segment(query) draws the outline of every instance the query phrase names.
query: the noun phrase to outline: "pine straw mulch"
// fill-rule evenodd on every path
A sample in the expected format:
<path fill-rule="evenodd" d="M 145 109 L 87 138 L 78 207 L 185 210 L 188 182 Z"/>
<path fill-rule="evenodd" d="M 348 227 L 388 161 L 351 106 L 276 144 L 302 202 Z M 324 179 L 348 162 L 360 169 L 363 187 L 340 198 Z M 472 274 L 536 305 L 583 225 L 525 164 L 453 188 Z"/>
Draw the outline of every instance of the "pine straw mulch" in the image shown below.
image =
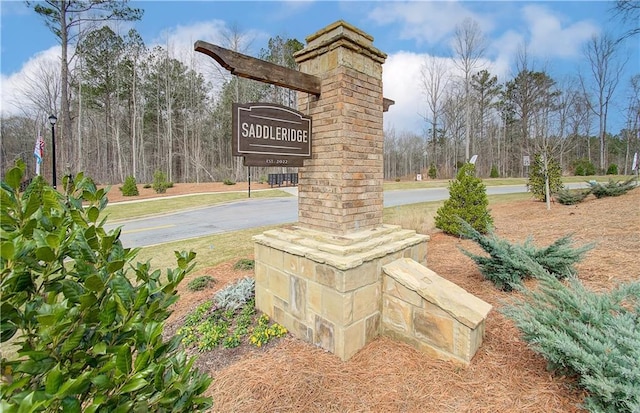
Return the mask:
<path fill-rule="evenodd" d="M 484 280 L 472 261 L 460 252 L 459 247 L 480 252 L 472 242 L 433 231 L 428 246 L 428 266 L 439 274 L 495 306 L 487 320 L 484 341 L 468 368 L 433 359 L 404 344 L 385 338 L 380 338 L 369 344 L 348 361 L 343 362 L 333 355 L 294 338 L 284 338 L 264 349 L 239 349 L 236 353 L 210 352 L 199 355 L 198 366 L 210 373 L 214 380 L 207 394 L 213 397 L 215 412 L 579 412 L 584 393 L 575 387 L 571 378 L 557 377 L 547 371 L 544 359 L 530 350 L 522 340 L 513 324 L 498 311 L 514 293 L 502 293 Z M 492 205 L 496 234 L 513 242 L 523 242 L 530 235 L 538 246 L 546 245 L 567 234 L 572 234 L 576 247 L 595 241 L 595 246 L 578 266 L 579 277 L 589 288 L 602 291 L 624 281 L 637 280 L 640 276 L 640 188 L 620 197 L 600 199 L 590 198 L 574 207 L 554 204 L 549 212 L 543 203 L 530 200 Z M 230 263 L 207 271 L 219 281 L 215 289 L 247 274 L 232 271 Z M 171 324 L 178 324 L 180 318 L 200 302 L 196 296 L 183 289 L 180 301 L 181 313 L 174 313 Z"/>

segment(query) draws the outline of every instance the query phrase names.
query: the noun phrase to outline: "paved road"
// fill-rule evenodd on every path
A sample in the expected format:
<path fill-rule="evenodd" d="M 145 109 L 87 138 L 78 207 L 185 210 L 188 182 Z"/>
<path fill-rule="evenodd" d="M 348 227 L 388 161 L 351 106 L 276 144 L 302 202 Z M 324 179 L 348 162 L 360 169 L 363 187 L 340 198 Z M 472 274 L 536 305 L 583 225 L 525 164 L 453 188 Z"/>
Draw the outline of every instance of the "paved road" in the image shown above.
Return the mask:
<path fill-rule="evenodd" d="M 284 198 L 255 198 L 159 216 L 138 219 L 105 226 L 109 229 L 119 226 L 123 227 L 121 238 L 125 247 L 141 247 L 231 231 L 246 229 L 261 226 L 274 225 L 297 222 L 298 218 L 298 207 L 297 188 L 286 188 L 296 196 Z M 384 192 L 384 207 L 390 207 L 415 203 L 445 200 L 448 196 L 448 188 L 432 188 L 428 189 L 398 190 Z M 487 195 L 526 192 L 525 185 L 503 186 L 487 187 Z"/>

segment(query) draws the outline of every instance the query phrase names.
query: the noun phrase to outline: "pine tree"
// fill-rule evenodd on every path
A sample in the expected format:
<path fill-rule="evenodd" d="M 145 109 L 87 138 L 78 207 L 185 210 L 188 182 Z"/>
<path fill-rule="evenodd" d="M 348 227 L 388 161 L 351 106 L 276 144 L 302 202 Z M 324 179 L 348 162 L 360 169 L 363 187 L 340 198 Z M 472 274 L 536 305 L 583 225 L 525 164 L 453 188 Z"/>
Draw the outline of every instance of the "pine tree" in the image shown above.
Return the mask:
<path fill-rule="evenodd" d="M 125 196 L 138 196 L 139 194 L 135 177 L 131 176 L 127 176 L 123 185 L 120 189 L 124 197 Z"/>
<path fill-rule="evenodd" d="M 435 223 L 436 227 L 449 234 L 458 235 L 460 232 L 460 219 L 464 220 L 480 233 L 486 233 L 491 227 L 493 223 L 493 219 L 488 208 L 488 199 L 486 193 L 486 188 L 481 179 L 475 176 L 475 165 L 468 163 L 461 167 L 457 175 L 456 180 L 450 182 L 449 189 L 449 197 L 437 211 L 435 219 Z"/>

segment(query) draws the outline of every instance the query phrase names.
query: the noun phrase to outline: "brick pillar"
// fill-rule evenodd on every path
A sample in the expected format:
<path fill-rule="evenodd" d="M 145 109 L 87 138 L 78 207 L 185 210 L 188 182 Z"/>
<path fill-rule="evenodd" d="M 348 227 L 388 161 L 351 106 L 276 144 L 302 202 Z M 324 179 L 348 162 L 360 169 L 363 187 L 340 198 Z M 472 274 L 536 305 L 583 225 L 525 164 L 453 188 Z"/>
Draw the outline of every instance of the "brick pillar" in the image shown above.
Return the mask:
<path fill-rule="evenodd" d="M 313 117 L 312 159 L 304 161 L 305 166 L 299 170 L 299 226 L 340 235 L 375 228 L 382 224 L 383 204 L 383 122 L 382 67 L 387 55 L 373 47 L 371 36 L 343 21 L 338 21 L 308 37 L 306 47 L 294 55 L 301 71 L 321 78 L 321 93 L 319 97 L 300 92 L 298 98 L 298 110 Z"/>

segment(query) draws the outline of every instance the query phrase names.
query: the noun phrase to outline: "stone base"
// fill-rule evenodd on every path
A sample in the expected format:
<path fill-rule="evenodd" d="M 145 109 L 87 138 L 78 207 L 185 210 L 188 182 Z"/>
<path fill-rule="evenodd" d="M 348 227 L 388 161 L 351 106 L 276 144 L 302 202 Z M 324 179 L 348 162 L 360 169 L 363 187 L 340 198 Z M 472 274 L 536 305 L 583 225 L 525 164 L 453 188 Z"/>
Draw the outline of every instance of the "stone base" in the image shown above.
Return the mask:
<path fill-rule="evenodd" d="M 384 266 L 383 291 L 382 334 L 408 343 L 417 349 L 440 359 L 461 362 L 467 366 L 482 343 L 485 329 L 485 320 L 492 306 L 453 283 L 443 278 L 424 266 L 410 259 L 405 258 L 393 262 Z"/>
<path fill-rule="evenodd" d="M 346 360 L 380 334 L 382 314 L 382 267 L 400 258 L 409 258 L 426 265 L 427 243 L 429 237 L 397 226 L 383 225 L 377 228 L 343 235 L 337 235 L 299 227 L 273 230 L 254 237 L 255 251 L 256 307 L 284 326 L 296 337 L 319 346 Z"/>

